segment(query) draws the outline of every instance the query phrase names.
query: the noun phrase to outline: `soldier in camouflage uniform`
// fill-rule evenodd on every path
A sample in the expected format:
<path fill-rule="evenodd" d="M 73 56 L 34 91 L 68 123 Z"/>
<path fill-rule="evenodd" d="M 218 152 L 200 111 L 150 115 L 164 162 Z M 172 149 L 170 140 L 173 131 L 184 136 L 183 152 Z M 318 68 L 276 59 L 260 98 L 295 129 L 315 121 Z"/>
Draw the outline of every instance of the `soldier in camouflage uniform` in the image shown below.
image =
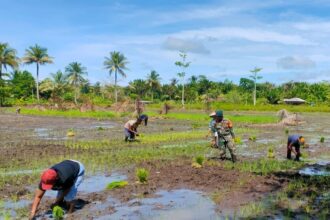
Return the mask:
<path fill-rule="evenodd" d="M 215 123 L 214 125 L 217 132 L 216 135 L 218 135 L 217 140 L 218 138 L 218 142 L 217 145 L 221 151 L 220 155 L 221 157 L 225 157 L 226 153 L 226 149 L 227 147 L 229 151 L 231 156 L 232 161 L 234 162 L 237 160 L 236 155 L 236 149 L 234 141 L 235 135 L 233 129 L 233 125 L 231 121 L 223 118 L 223 111 L 219 110 L 220 111 L 216 111 Z"/>

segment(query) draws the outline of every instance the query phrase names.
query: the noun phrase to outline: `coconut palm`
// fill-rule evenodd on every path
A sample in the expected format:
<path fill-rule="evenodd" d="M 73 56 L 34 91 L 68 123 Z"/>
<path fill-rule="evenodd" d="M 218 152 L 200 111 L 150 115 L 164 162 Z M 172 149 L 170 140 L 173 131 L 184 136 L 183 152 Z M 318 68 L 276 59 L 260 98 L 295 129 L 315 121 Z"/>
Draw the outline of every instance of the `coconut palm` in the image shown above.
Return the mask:
<path fill-rule="evenodd" d="M 149 86 L 151 90 L 151 99 L 153 102 L 154 92 L 155 90 L 161 87 L 160 82 L 160 78 L 158 73 L 154 70 L 152 70 L 150 74 L 147 77 L 147 83 Z"/>
<path fill-rule="evenodd" d="M 62 71 L 58 70 L 55 74 L 51 73 L 51 78 L 47 78 L 43 81 L 41 82 L 40 87 L 40 91 L 42 92 L 51 91 L 52 97 L 60 97 L 63 93 L 67 85 L 66 75 L 62 73 Z"/>
<path fill-rule="evenodd" d="M 127 66 L 128 62 L 126 58 L 122 53 L 115 51 L 114 51 L 110 53 L 110 57 L 105 57 L 105 60 L 103 64 L 104 64 L 105 68 L 109 70 L 109 72 L 110 76 L 113 72 L 115 75 L 115 100 L 116 104 L 118 100 L 117 85 L 117 74 L 119 73 L 121 76 L 126 77 L 126 75 L 124 71 L 125 70 L 127 69 L 126 64 Z"/>
<path fill-rule="evenodd" d="M 19 62 L 19 60 L 17 56 L 16 55 L 16 50 L 10 47 L 9 47 L 8 43 L 0 43 L 0 79 L 1 81 L 3 74 L 2 69 L 3 67 L 6 71 L 7 70 L 7 66 L 9 66 L 13 69 L 14 69 L 18 68 Z"/>
<path fill-rule="evenodd" d="M 74 100 L 76 105 L 77 104 L 77 100 L 78 90 L 81 85 L 85 82 L 86 82 L 85 77 L 84 79 L 83 75 L 87 74 L 86 68 L 81 65 L 83 64 L 76 62 L 72 62 L 65 68 L 65 72 L 67 75 L 67 79 L 69 84 L 73 86 L 75 91 L 75 95 Z"/>
<path fill-rule="evenodd" d="M 48 53 L 47 48 L 44 48 L 36 44 L 36 45 L 28 47 L 30 48 L 26 50 L 25 56 L 22 59 L 24 63 L 29 64 L 37 63 L 36 64 L 36 79 L 37 95 L 37 99 L 39 103 L 39 66 L 42 65 L 49 64 L 53 63 L 53 58 L 48 55 Z"/>

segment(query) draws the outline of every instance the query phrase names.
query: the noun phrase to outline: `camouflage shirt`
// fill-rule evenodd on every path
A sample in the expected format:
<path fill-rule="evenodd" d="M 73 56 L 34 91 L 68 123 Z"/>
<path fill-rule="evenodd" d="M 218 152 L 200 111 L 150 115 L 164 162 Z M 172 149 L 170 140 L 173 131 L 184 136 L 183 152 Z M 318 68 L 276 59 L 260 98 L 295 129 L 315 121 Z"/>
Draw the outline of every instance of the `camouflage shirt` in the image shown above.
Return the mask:
<path fill-rule="evenodd" d="M 234 138 L 233 125 L 231 121 L 227 119 L 223 119 L 222 121 L 215 124 L 215 126 L 218 132 L 219 136 L 226 136 L 230 135 Z"/>

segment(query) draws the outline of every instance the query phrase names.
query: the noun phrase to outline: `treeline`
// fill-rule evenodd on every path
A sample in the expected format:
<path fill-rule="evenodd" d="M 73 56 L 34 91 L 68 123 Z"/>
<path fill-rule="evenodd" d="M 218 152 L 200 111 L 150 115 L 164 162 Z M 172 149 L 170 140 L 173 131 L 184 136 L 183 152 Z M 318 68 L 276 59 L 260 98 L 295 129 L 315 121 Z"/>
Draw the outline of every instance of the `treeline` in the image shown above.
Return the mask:
<path fill-rule="evenodd" d="M 126 77 L 125 71 L 128 63 L 126 57 L 120 52 L 111 52 L 109 57 L 105 57 L 104 63 L 104 67 L 109 70 L 109 75 L 113 74 L 115 78 L 115 84 L 99 83 L 91 84 L 87 78 L 87 68 L 80 63 L 76 62 L 69 63 L 63 70 L 55 73 L 51 73 L 49 77 L 40 82 L 38 81 L 40 65 L 51 64 L 54 58 L 48 56 L 47 49 L 36 45 L 28 48 L 23 58 L 18 58 L 14 49 L 10 48 L 8 44 L 4 43 L 0 43 L 0 105 L 11 105 L 28 103 L 47 102 L 52 102 L 56 103 L 65 102 L 73 102 L 76 104 L 87 102 L 102 105 L 110 105 L 118 100 L 135 99 L 139 98 L 156 102 L 161 101 L 173 100 L 191 103 L 198 102 L 208 103 L 214 101 L 220 101 L 229 103 L 246 104 L 253 104 L 254 100 L 254 92 L 256 89 L 256 96 L 257 104 L 278 104 L 285 98 L 299 97 L 306 100 L 310 103 L 321 104 L 330 104 L 330 86 L 329 82 L 310 83 L 302 82 L 289 82 L 277 85 L 268 82 L 260 83 L 256 82 L 257 76 L 249 78 L 241 78 L 238 85 L 229 80 L 226 80 L 217 82 L 209 80 L 205 75 L 192 76 L 185 78 L 187 69 L 190 63 L 186 61 L 186 54 L 180 54 L 182 60 L 175 62 L 175 65 L 182 67 L 182 72 L 178 73 L 179 79 L 175 78 L 171 79 L 169 83 L 163 83 L 160 75 L 154 69 L 149 73 L 145 79 L 135 79 L 129 82 L 128 86 L 122 87 L 117 85 L 118 76 Z M 36 64 L 36 72 L 35 77 L 28 71 L 19 69 L 20 63 L 32 64 Z"/>

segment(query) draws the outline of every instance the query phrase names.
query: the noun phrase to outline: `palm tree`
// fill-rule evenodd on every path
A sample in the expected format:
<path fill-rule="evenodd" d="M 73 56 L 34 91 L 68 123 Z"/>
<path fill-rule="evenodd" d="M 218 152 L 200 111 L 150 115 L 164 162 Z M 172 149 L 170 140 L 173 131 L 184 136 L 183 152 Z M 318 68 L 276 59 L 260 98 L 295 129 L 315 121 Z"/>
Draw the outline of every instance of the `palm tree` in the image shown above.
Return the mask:
<path fill-rule="evenodd" d="M 81 65 L 83 64 L 76 62 L 71 62 L 65 69 L 65 71 L 67 75 L 67 79 L 69 84 L 73 86 L 75 91 L 75 95 L 74 99 L 76 106 L 77 104 L 77 100 L 78 88 L 86 81 L 83 76 L 83 75 L 87 74 L 86 68 Z"/>
<path fill-rule="evenodd" d="M 121 76 L 126 77 L 126 75 L 124 71 L 125 70 L 127 69 L 126 64 L 127 66 L 128 62 L 125 56 L 119 52 L 115 51 L 114 51 L 110 53 L 110 57 L 105 57 L 104 65 L 107 70 L 108 68 L 110 76 L 114 71 L 115 77 L 115 100 L 116 104 L 118 100 L 117 85 L 117 74 L 119 73 Z"/>
<path fill-rule="evenodd" d="M 37 95 L 37 99 L 39 103 L 39 66 L 50 63 L 49 64 L 53 63 L 53 58 L 48 55 L 47 48 L 44 48 L 36 44 L 35 46 L 30 46 L 28 50 L 27 48 L 26 51 L 25 55 L 22 59 L 24 63 L 29 64 L 37 63 L 36 64 L 36 79 Z"/>
<path fill-rule="evenodd" d="M 13 69 L 16 70 L 14 69 L 18 68 L 19 62 L 19 60 L 17 56 L 16 55 L 16 50 L 10 47 L 9 47 L 8 43 L 0 43 L 0 80 L 2 80 L 3 72 L 2 73 L 2 68 L 3 66 L 5 70 L 7 70 L 7 66 L 9 66 Z"/>
<path fill-rule="evenodd" d="M 40 91 L 43 92 L 47 91 L 51 91 L 52 95 L 53 98 L 58 97 L 60 97 L 63 93 L 67 85 L 67 79 L 66 75 L 62 73 L 62 71 L 58 70 L 55 74 L 51 73 L 51 78 L 47 78 L 43 81 L 41 82 L 40 87 Z"/>
<path fill-rule="evenodd" d="M 161 78 L 160 78 L 158 73 L 154 70 L 152 70 L 150 74 L 147 77 L 147 83 L 149 86 L 151 90 L 151 97 L 153 102 L 154 92 L 155 90 L 161 86 L 159 81 L 160 81 Z"/>
<path fill-rule="evenodd" d="M 248 76 L 254 81 L 254 86 L 253 99 L 253 103 L 255 107 L 256 104 L 256 88 L 257 80 L 262 78 L 262 77 L 257 75 L 259 71 L 260 72 L 262 69 L 263 68 L 259 68 L 255 67 L 252 71 L 251 69 L 250 71 L 253 75 Z"/>
<path fill-rule="evenodd" d="M 184 88 L 185 88 L 184 83 L 184 78 L 186 74 L 185 71 L 185 69 L 189 67 L 190 63 L 191 62 L 186 62 L 186 60 L 187 54 L 184 52 L 180 52 L 179 54 L 182 59 L 182 61 L 176 61 L 175 64 L 177 66 L 181 68 L 182 68 L 182 72 L 177 73 L 177 75 L 181 78 L 182 84 L 182 106 L 184 109 L 184 93 L 185 95 Z"/>

